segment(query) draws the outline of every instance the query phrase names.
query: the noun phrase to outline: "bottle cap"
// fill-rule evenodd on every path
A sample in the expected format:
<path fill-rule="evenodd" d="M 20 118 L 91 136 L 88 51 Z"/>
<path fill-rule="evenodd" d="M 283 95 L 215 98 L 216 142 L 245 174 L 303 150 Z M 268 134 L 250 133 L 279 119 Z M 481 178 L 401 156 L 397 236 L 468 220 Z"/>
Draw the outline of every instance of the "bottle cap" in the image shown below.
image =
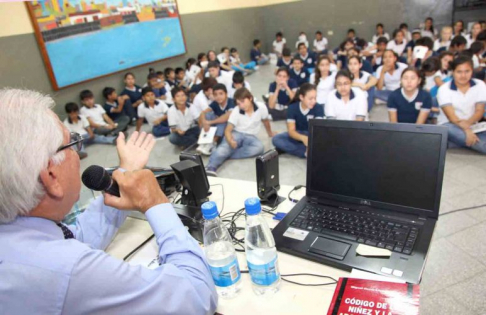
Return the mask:
<path fill-rule="evenodd" d="M 249 215 L 255 215 L 261 212 L 261 206 L 260 201 L 258 198 L 254 197 L 252 198 L 250 198 L 246 199 L 245 204 L 246 213 Z"/>
<path fill-rule="evenodd" d="M 201 207 L 202 214 L 204 218 L 204 219 L 209 220 L 216 218 L 218 216 L 218 212 L 216 203 L 213 201 L 208 201 L 210 202 L 205 202 Z"/>

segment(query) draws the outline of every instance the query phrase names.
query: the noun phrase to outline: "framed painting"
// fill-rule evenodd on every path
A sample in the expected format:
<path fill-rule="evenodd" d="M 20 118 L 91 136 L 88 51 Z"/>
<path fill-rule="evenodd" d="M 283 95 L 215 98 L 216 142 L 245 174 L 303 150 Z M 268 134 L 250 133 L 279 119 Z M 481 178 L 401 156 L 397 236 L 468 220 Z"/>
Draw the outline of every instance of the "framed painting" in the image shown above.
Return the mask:
<path fill-rule="evenodd" d="M 185 54 L 186 46 L 176 0 L 44 0 L 38 1 L 26 2 L 38 42 L 53 88 L 57 90 L 134 67 Z"/>

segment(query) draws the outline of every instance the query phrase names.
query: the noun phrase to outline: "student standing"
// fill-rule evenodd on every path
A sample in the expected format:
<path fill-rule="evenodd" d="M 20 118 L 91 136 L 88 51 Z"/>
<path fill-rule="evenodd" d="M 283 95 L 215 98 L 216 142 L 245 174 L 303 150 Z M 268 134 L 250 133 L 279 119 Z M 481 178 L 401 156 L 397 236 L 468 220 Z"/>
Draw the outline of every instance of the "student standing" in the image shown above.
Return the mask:
<path fill-rule="evenodd" d="M 191 107 L 191 111 L 193 112 L 194 117 L 199 117 L 201 113 L 208 108 L 210 103 L 214 100 L 213 97 L 213 87 L 218 83 L 215 78 L 210 77 L 208 78 L 204 78 L 201 85 L 202 89 L 198 93 L 194 99 Z"/>
<path fill-rule="evenodd" d="M 128 117 L 122 124 L 116 124 L 106 113 L 102 106 L 98 104 L 95 104 L 94 99 L 93 93 L 89 90 L 83 90 L 80 94 L 80 98 L 81 102 L 84 106 L 80 110 L 80 114 L 87 118 L 95 134 L 104 135 L 110 135 L 117 136 L 119 132 L 126 131 L 129 121 Z"/>
<path fill-rule="evenodd" d="M 261 65 L 266 64 L 269 60 L 269 59 L 266 55 L 261 52 L 261 42 L 259 39 L 255 39 L 253 42 L 253 47 L 250 53 L 250 59 L 259 65 Z"/>
<path fill-rule="evenodd" d="M 435 52 L 439 52 L 448 50 L 452 39 L 452 27 L 448 26 L 445 26 L 441 29 L 440 38 L 436 39 L 434 43 L 433 49 Z"/>
<path fill-rule="evenodd" d="M 127 118 L 129 123 L 136 120 L 136 116 L 135 111 L 131 103 L 129 96 L 127 95 L 118 96 L 114 88 L 105 87 L 102 92 L 105 102 L 104 108 L 110 118 L 116 122 L 114 123 L 124 124 Z"/>
<path fill-rule="evenodd" d="M 438 124 L 448 127 L 449 142 L 460 147 L 469 148 L 482 154 L 486 154 L 486 132 L 475 133 L 471 130 L 471 126 L 481 120 L 484 116 L 486 101 L 486 86 L 484 82 L 476 79 L 472 79 L 473 73 L 473 66 L 471 58 L 463 56 L 458 56 L 452 63 L 452 70 L 453 80 L 444 84 L 439 88 L 438 97 L 438 101 L 441 111 L 438 121 Z"/>
<path fill-rule="evenodd" d="M 319 59 L 316 69 L 315 73 L 311 74 L 310 82 L 316 86 L 317 92 L 317 103 L 321 105 L 325 105 L 327 98 L 328 94 L 334 89 L 335 81 L 335 76 L 336 72 L 331 72 L 331 61 L 329 57 L 325 55 L 321 55 Z"/>
<path fill-rule="evenodd" d="M 387 108 L 388 106 L 389 119 L 391 123 L 398 123 L 425 124 L 426 122 L 432 107 L 432 100 L 430 94 L 426 91 L 422 89 L 424 82 L 419 71 L 415 68 L 409 67 L 402 72 L 401 79 L 401 88 L 392 92 L 388 99 Z"/>
<path fill-rule="evenodd" d="M 348 70 L 340 70 L 336 75 L 336 90 L 333 90 L 328 96 L 325 107 L 325 114 L 328 119 L 359 121 L 363 121 L 366 119 L 368 112 L 368 106 L 365 94 L 358 88 L 352 88 L 353 77 Z"/>
<path fill-rule="evenodd" d="M 323 54 L 327 54 L 327 48 L 328 42 L 327 38 L 323 37 L 322 33 L 321 31 L 317 31 L 315 35 L 315 38 L 313 44 L 313 48 L 314 52 L 318 55 Z"/>
<path fill-rule="evenodd" d="M 173 144 L 185 148 L 189 147 L 194 144 L 197 143 L 200 131 L 196 121 L 198 116 L 194 116 L 190 109 L 190 105 L 187 101 L 187 96 L 183 89 L 179 87 L 175 87 L 171 92 L 174 100 L 174 105 L 168 111 L 168 123 L 171 133 L 168 140 Z"/>
<path fill-rule="evenodd" d="M 384 26 L 382 23 L 378 23 L 376 26 L 376 32 L 373 36 L 371 41 L 375 44 L 377 44 L 378 39 L 381 37 L 384 37 L 388 40 L 386 41 L 390 40 L 389 34 L 384 31 Z"/>
<path fill-rule="evenodd" d="M 394 51 L 386 50 L 383 56 L 383 65 L 378 68 L 376 73 L 379 76 L 377 84 L 377 89 L 375 92 L 375 97 L 383 101 L 387 102 L 389 96 L 392 92 L 400 87 L 400 80 L 403 70 L 408 66 L 397 62 L 398 58 Z"/>
<path fill-rule="evenodd" d="M 290 78 L 289 70 L 285 68 L 281 68 L 277 70 L 275 82 L 271 83 L 269 87 L 269 98 L 268 103 L 269 111 L 271 116 L 274 121 L 286 119 L 287 115 L 287 107 L 291 101 L 294 97 L 298 86 L 296 82 Z"/>
<path fill-rule="evenodd" d="M 170 134 L 170 129 L 167 122 L 167 118 L 168 106 L 162 101 L 157 99 L 155 94 L 150 87 L 142 88 L 142 96 L 144 103 L 138 107 L 138 117 L 139 117 L 137 122 L 136 131 L 140 131 L 145 118 L 152 128 L 152 132 L 155 137 L 159 137 L 166 136 Z"/>
<path fill-rule="evenodd" d="M 295 57 L 292 62 L 293 67 L 290 70 L 290 78 L 294 80 L 297 84 L 299 86 L 300 86 L 305 83 L 309 83 L 309 72 L 305 69 L 304 65 L 304 61 L 300 58 L 299 57 Z"/>
<path fill-rule="evenodd" d="M 277 58 L 280 58 L 282 55 L 283 49 L 285 48 L 286 44 L 286 40 L 283 36 L 282 32 L 277 32 L 276 37 L 272 44 L 273 48 L 273 52 L 277 55 Z"/>
<path fill-rule="evenodd" d="M 434 41 L 437 37 L 438 34 L 437 29 L 434 28 L 433 23 L 433 19 L 432 17 L 428 17 L 425 19 L 424 26 L 421 30 L 421 36 L 424 37 L 428 37 Z"/>
<path fill-rule="evenodd" d="M 373 106 L 374 102 L 374 93 L 376 84 L 378 80 L 374 76 L 367 72 L 362 70 L 362 59 L 357 56 L 351 56 L 348 60 L 348 68 L 353 77 L 352 87 L 356 87 L 361 89 L 365 94 L 367 98 L 368 104 L 368 112 L 370 112 Z"/>
<path fill-rule="evenodd" d="M 287 114 L 287 131 L 279 134 L 273 137 L 272 142 L 278 151 L 282 151 L 302 158 L 306 158 L 308 143 L 308 131 L 309 125 L 308 121 L 311 119 L 324 119 L 324 111 L 322 106 L 316 103 L 316 89 L 314 85 L 309 83 L 306 83 L 300 87 L 297 93 L 298 97 L 298 101 L 289 106 Z"/>
<path fill-rule="evenodd" d="M 141 87 L 135 84 L 135 76 L 131 73 L 129 72 L 125 74 L 124 79 L 125 87 L 121 94 L 122 96 L 127 94 L 129 98 L 132 105 L 135 109 L 142 103 L 143 103 L 141 92 Z M 136 114 L 136 109 L 135 112 Z"/>
<path fill-rule="evenodd" d="M 220 145 L 211 154 L 207 168 L 208 175 L 216 176 L 217 169 L 228 159 L 240 159 L 258 156 L 264 152 L 264 147 L 261 141 L 256 137 L 260 130 L 262 122 L 269 137 L 273 137 L 274 133 L 272 131 L 267 108 L 263 103 L 256 103 L 251 93 L 246 88 L 240 88 L 235 94 L 235 99 L 238 105 L 231 113 L 225 132 L 225 137 Z"/>

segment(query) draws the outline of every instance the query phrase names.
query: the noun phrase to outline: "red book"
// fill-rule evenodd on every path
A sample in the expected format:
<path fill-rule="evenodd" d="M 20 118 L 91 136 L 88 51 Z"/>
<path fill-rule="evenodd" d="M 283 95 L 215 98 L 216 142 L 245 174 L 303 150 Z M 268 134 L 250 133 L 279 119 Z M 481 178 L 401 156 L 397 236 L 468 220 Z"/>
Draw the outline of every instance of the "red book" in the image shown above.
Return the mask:
<path fill-rule="evenodd" d="M 419 285 L 415 285 L 406 283 L 399 283 L 349 278 L 340 278 L 336 287 L 332 301 L 327 314 L 330 315 L 360 315 L 364 314 L 375 315 L 410 315 L 419 314 Z"/>

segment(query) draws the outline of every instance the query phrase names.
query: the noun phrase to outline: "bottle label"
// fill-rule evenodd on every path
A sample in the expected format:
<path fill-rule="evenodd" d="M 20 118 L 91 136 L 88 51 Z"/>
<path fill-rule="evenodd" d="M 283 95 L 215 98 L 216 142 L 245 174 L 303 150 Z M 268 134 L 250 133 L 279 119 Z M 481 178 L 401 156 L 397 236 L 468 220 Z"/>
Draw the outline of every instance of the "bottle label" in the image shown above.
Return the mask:
<path fill-rule="evenodd" d="M 235 258 L 233 261 L 225 266 L 220 267 L 216 267 L 210 266 L 210 269 L 215 285 L 219 287 L 227 287 L 232 285 L 236 283 L 241 279 L 241 275 L 237 259 Z"/>
<path fill-rule="evenodd" d="M 257 265 L 247 262 L 251 279 L 253 283 L 264 286 L 268 286 L 272 284 L 280 278 L 280 273 L 278 267 L 278 261 L 276 256 L 274 260 L 266 264 L 261 265 Z"/>

